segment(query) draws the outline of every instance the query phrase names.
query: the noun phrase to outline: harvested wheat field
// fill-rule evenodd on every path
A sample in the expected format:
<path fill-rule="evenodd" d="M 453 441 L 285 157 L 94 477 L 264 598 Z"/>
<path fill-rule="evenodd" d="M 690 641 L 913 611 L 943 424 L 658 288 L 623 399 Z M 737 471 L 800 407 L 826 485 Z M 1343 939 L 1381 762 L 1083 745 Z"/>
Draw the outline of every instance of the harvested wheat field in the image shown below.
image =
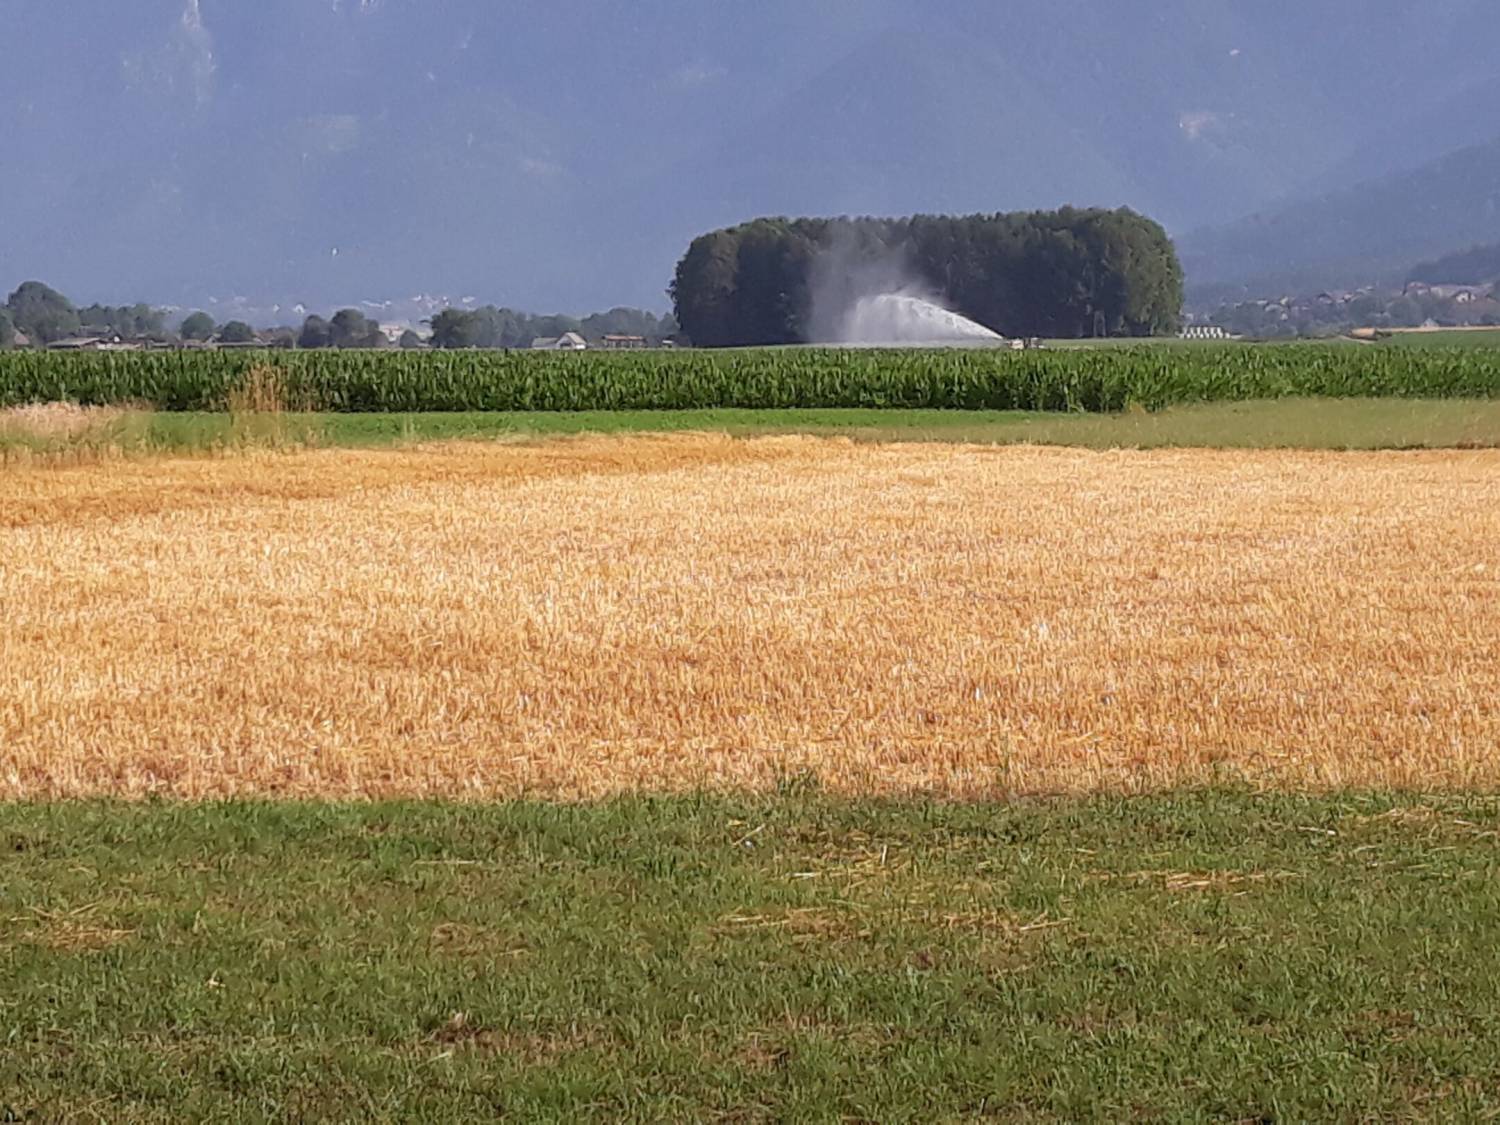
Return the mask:
<path fill-rule="evenodd" d="M 806 775 L 837 791 L 979 797 L 1102 790 L 1136 791 L 1232 779 L 1278 787 L 1500 788 L 1500 452 L 1365 454 L 1063 451 L 697 435 L 153 461 L 0 473 L 0 796 L 598 796 L 628 789 L 761 788 Z"/>

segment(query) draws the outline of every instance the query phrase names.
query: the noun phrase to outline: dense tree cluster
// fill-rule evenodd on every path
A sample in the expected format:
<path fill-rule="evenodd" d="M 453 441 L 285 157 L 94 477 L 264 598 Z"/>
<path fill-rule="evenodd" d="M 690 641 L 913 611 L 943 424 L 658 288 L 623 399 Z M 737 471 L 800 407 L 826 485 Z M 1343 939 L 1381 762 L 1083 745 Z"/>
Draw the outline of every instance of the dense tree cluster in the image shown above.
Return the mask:
<path fill-rule="evenodd" d="M 164 311 L 142 303 L 130 306 L 114 307 L 95 304 L 79 311 L 80 331 L 88 335 L 117 335 L 126 339 L 141 339 L 164 340 L 168 338 Z"/>
<path fill-rule="evenodd" d="M 575 332 L 593 342 L 612 335 L 641 336 L 654 343 L 675 336 L 678 326 L 672 316 L 660 317 L 646 311 L 621 307 L 580 319 L 562 315 L 538 316 L 510 309 L 488 306 L 472 310 L 447 309 L 432 319 L 432 346 L 440 348 L 528 348 L 535 339 Z"/>
<path fill-rule="evenodd" d="M 479 348 L 528 348 L 534 338 L 545 336 L 560 336 L 566 332 L 579 330 L 579 321 L 563 316 L 535 317 L 512 310 L 488 306 L 474 310 L 447 309 L 436 315 L 431 322 L 433 347 L 448 349 Z"/>
<path fill-rule="evenodd" d="M 934 293 L 949 307 L 1005 335 L 1059 337 L 1106 335 L 1142 336 L 1175 332 L 1180 322 L 1184 277 L 1174 248 L 1162 226 L 1129 210 L 1065 210 L 953 217 L 923 216 L 906 219 L 762 219 L 695 239 L 679 265 L 670 290 L 682 329 L 698 346 L 751 346 L 827 340 L 829 308 L 840 311 L 885 276 L 900 276 Z"/>
<path fill-rule="evenodd" d="M 329 321 L 317 315 L 307 317 L 296 340 L 296 347 L 309 349 L 332 348 L 377 348 L 386 346 L 388 342 L 377 321 L 367 317 L 357 309 L 347 308 L 337 311 Z"/>
<path fill-rule="evenodd" d="M 80 331 L 82 321 L 77 310 L 65 296 L 41 282 L 28 281 L 17 288 L 8 298 L 6 306 L 15 330 L 25 334 L 33 342 L 47 343 L 75 335 Z"/>
<path fill-rule="evenodd" d="M 258 337 L 252 326 L 243 321 L 236 320 L 225 323 L 218 331 L 218 338 L 221 343 L 238 344 L 244 344 L 257 342 Z"/>
<path fill-rule="evenodd" d="M 190 313 L 183 321 L 179 329 L 180 337 L 185 340 L 202 342 L 212 339 L 218 326 L 212 317 L 201 311 Z"/>
<path fill-rule="evenodd" d="M 19 286 L 9 297 L 0 313 L 0 347 L 12 346 L 17 332 L 23 333 L 30 342 L 43 345 L 76 336 L 117 337 L 125 340 L 166 342 L 173 337 L 166 324 L 166 311 L 141 303 L 119 307 L 94 304 L 80 310 L 63 294 L 40 281 L 28 281 Z M 183 338 L 207 339 L 213 335 L 213 321 L 200 313 L 188 318 L 181 329 Z M 194 336 L 195 317 L 207 322 L 207 333 Z"/>

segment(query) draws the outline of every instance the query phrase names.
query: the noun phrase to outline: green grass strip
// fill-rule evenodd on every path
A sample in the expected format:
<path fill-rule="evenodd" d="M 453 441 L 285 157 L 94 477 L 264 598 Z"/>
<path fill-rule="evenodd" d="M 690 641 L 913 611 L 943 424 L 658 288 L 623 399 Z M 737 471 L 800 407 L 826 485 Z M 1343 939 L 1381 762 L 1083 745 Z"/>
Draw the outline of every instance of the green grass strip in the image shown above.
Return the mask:
<path fill-rule="evenodd" d="M 773 798 L 626 799 L 598 805 L 51 804 L 0 807 L 0 1110 L 19 1120 L 813 1120 L 1477 1120 L 1500 1112 L 1500 800 L 1352 795 L 1312 798 L 1207 791 L 1157 798 L 988 806 L 838 801 L 791 782 Z"/>

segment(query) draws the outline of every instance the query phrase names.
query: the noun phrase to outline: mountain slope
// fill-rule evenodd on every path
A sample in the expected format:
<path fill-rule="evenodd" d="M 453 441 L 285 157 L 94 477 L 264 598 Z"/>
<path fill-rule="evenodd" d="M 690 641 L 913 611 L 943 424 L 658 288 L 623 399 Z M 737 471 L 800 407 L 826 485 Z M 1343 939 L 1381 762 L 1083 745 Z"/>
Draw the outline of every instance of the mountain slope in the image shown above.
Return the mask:
<path fill-rule="evenodd" d="M 1423 262 L 1412 269 L 1408 276 L 1409 280 L 1432 284 L 1483 285 L 1500 281 L 1500 243 L 1467 248 L 1433 261 Z"/>
<path fill-rule="evenodd" d="M 1500 136 L 1484 144 L 1460 150 L 1409 172 L 1370 181 L 1350 189 L 1282 207 L 1221 228 L 1199 232 L 1179 241 L 1184 264 L 1194 287 L 1237 285 L 1256 290 L 1305 290 L 1400 280 L 1415 263 L 1465 247 L 1494 241 L 1500 233 L 1500 140 Z"/>
<path fill-rule="evenodd" d="M 1311 191 L 1298 194 L 1323 194 L 1395 173 L 1413 170 L 1453 152 L 1487 142 L 1495 133 L 1496 111 L 1500 106 L 1500 75 L 1470 85 L 1415 114 L 1406 114 L 1376 128 L 1372 135 L 1320 177 Z"/>
<path fill-rule="evenodd" d="M 1000 21 L 952 3 L 952 18 L 935 18 L 931 8 L 856 46 L 810 81 L 785 92 L 772 107 L 741 128 L 727 128 L 690 153 L 662 179 L 676 181 L 685 171 L 739 208 L 738 216 L 799 206 L 826 212 L 878 205 L 888 210 L 993 209 L 1054 205 L 1065 200 L 1131 202 L 1178 226 L 1242 212 L 1301 183 L 1308 163 L 1326 154 L 1328 133 L 1346 127 L 1343 111 L 1302 76 L 1281 66 L 1271 53 L 1241 48 L 1256 36 L 1225 4 L 1211 0 L 1161 0 L 1145 15 L 1098 3 L 1017 0 Z"/>
<path fill-rule="evenodd" d="M 8 173 L 0 179 L 0 286 L 41 275 L 85 300 L 193 302 L 237 294 L 313 304 L 431 292 L 533 307 L 586 308 L 623 302 L 658 306 L 676 256 L 701 229 L 766 213 L 986 211 L 1075 203 L 1129 204 L 1183 231 L 1266 208 L 1346 158 L 1382 122 L 1444 112 L 1445 101 L 1500 76 L 1481 22 L 1492 0 L 1330 0 L 1311 9 L 1301 0 L 938 0 L 759 0 L 753 6 L 650 0 L 605 5 L 593 0 L 257 0 L 133 0 L 132 4 L 60 5 L 47 0 L 1 0 L 0 133 Z M 1365 166 L 1380 174 L 1402 165 L 1402 153 L 1375 148 Z"/>
<path fill-rule="evenodd" d="M 1326 133 L 1343 125 L 1342 111 L 1298 75 L 1282 70 L 1271 53 L 1235 47 L 1256 42 L 1255 33 L 1220 0 L 1162 0 L 1145 12 L 1076 1 L 1016 0 L 1001 22 L 939 2 L 852 49 L 811 80 L 789 90 L 757 120 L 722 131 L 628 196 L 643 218 L 624 253 L 670 266 L 685 247 L 683 226 L 696 233 L 759 215 L 964 213 L 1075 205 L 1129 205 L 1178 227 L 1247 210 L 1301 182 L 1306 165 L 1326 150 Z M 686 196 L 668 222 L 653 224 L 651 200 Z M 1134 37 L 1127 65 L 1119 47 Z"/>

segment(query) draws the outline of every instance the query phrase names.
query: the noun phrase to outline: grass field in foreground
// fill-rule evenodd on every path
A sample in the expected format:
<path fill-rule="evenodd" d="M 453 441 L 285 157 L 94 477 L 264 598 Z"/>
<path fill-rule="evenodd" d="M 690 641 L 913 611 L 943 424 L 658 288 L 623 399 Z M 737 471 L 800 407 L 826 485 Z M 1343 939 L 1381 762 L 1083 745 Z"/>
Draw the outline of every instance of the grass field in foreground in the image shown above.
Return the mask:
<path fill-rule="evenodd" d="M 429 441 L 540 437 L 592 433 L 709 431 L 743 435 L 782 433 L 840 434 L 868 441 L 938 441 L 1118 448 L 1212 447 L 1225 448 L 1379 449 L 1500 447 L 1500 402 L 1485 400 L 1289 399 L 1262 402 L 1209 404 L 1111 415 L 922 410 L 718 410 L 546 413 L 302 414 L 246 415 L 128 411 L 61 412 L 61 417 L 27 423 L 21 411 L 0 412 L 0 461 L 71 461 L 115 455 L 212 452 L 271 446 L 382 447 Z"/>
<path fill-rule="evenodd" d="M 835 801 L 789 782 L 778 797 L 624 800 L 598 805 L 1 805 L 0 1108 L 12 1120 L 295 1120 L 758 1121 L 1479 1120 L 1500 1114 L 1500 807 L 1495 800 L 1342 795 L 1319 799 L 1214 791 L 1147 799 L 990 806 Z"/>
<path fill-rule="evenodd" d="M 925 792 L 970 797 L 1089 791 L 1147 791 L 1232 778 L 1309 788 L 1500 786 L 1500 452 L 1318 453 L 1203 451 L 1124 452 L 679 435 L 132 461 L 68 469 L 9 469 L 0 496 L 0 795 L 597 796 L 629 790 L 764 789 L 784 773 L 812 769 L 828 788 L 855 794 Z"/>

